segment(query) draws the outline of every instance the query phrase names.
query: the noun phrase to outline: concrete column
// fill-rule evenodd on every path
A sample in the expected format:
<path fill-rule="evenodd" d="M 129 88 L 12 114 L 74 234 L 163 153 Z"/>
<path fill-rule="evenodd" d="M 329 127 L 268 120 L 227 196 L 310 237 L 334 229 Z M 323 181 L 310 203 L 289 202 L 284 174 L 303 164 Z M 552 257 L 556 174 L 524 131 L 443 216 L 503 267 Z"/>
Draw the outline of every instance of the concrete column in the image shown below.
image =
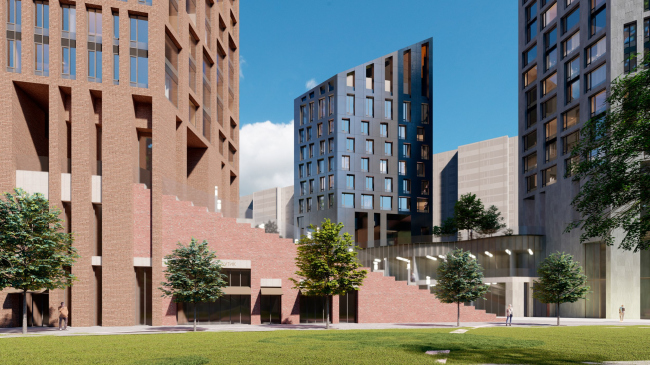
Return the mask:
<path fill-rule="evenodd" d="M 524 297 L 525 293 L 524 288 L 524 281 L 513 281 L 511 282 L 506 282 L 506 307 L 510 304 L 512 304 L 514 313 L 515 316 L 519 317 L 524 315 Z"/>
<path fill-rule="evenodd" d="M 616 231 L 615 235 L 619 238 L 615 244 L 606 248 L 606 318 L 611 319 L 619 319 L 618 308 L 623 304 L 626 309 L 625 319 L 640 319 L 640 254 L 627 251 L 618 248 L 618 243 L 622 237 L 622 233 Z"/>

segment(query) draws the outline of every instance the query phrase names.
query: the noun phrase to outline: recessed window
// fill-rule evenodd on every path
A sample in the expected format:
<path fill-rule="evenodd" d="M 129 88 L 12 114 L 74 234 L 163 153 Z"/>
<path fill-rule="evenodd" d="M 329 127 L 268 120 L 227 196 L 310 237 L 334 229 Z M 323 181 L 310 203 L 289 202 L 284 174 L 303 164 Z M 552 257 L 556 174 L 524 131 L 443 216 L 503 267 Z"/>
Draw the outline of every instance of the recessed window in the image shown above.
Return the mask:
<path fill-rule="evenodd" d="M 542 28 L 544 28 L 548 26 L 553 21 L 554 21 L 557 16 L 557 3 L 555 3 L 547 10 L 542 14 Z"/>
<path fill-rule="evenodd" d="M 419 141 L 421 142 L 425 140 L 425 128 L 423 127 L 417 127 L 417 141 Z"/>
<path fill-rule="evenodd" d="M 322 123 L 318 123 L 317 126 L 317 137 L 321 137 L 323 134 L 323 125 Z"/>
<path fill-rule="evenodd" d="M 428 213 L 429 211 L 429 199 L 427 198 L 419 198 L 418 196 L 417 201 L 417 212 L 424 213 Z"/>
<path fill-rule="evenodd" d="M 348 119 L 343 119 L 341 122 L 341 131 L 344 133 L 350 133 L 350 120 Z"/>
<path fill-rule="evenodd" d="M 369 122 L 365 121 L 362 121 L 361 124 L 361 134 L 368 135 L 369 133 Z"/>
<path fill-rule="evenodd" d="M 524 87 L 526 87 L 535 81 L 536 81 L 537 75 L 537 64 L 530 69 L 524 73 L 523 78 L 524 83 Z"/>
<path fill-rule="evenodd" d="M 332 190 L 333 188 L 334 190 L 334 175 L 329 175 L 328 178 L 328 189 Z"/>
<path fill-rule="evenodd" d="M 346 86 L 354 88 L 355 82 L 354 72 L 350 72 L 347 74 L 346 81 Z"/>
<path fill-rule="evenodd" d="M 410 211 L 410 198 L 408 197 L 399 197 L 398 201 L 399 207 L 399 211 Z"/>
<path fill-rule="evenodd" d="M 536 60 L 537 54 L 537 49 L 536 45 L 524 52 L 523 59 L 523 65 L 525 66 L 532 62 Z"/>
<path fill-rule="evenodd" d="M 399 175 L 406 175 L 407 172 L 406 163 L 405 161 L 399 161 L 398 164 L 398 171 Z"/>
<path fill-rule="evenodd" d="M 392 197 L 390 196 L 381 196 L 380 201 L 380 209 L 383 210 L 392 210 Z"/>
<path fill-rule="evenodd" d="M 406 158 L 410 158 L 411 156 L 411 144 L 405 143 L 402 146 L 402 157 Z"/>
<path fill-rule="evenodd" d="M 417 166 L 416 164 L 417 170 L 417 176 L 420 177 L 424 177 L 425 175 L 425 164 L 422 162 L 417 162 Z"/>
<path fill-rule="evenodd" d="M 526 177 L 526 182 L 527 192 L 529 193 L 536 190 L 537 186 L 537 174 L 536 174 Z"/>
<path fill-rule="evenodd" d="M 354 194 L 350 193 L 342 193 L 342 206 L 345 208 L 354 208 Z"/>
<path fill-rule="evenodd" d="M 317 199 L 317 210 L 324 210 L 326 209 L 325 202 L 325 197 L 323 196 L 318 196 Z"/>
<path fill-rule="evenodd" d="M 587 48 L 587 53 L 586 51 L 587 56 L 586 65 L 588 66 L 598 60 L 605 55 L 606 51 L 606 37 L 603 37 L 591 46 Z"/>
<path fill-rule="evenodd" d="M 597 115 L 605 111 L 606 109 L 606 91 L 604 90 L 590 98 L 590 105 L 591 115 L 592 117 Z"/>
<path fill-rule="evenodd" d="M 346 150 L 352 152 L 356 151 L 355 150 L 355 139 L 353 138 L 347 138 L 346 141 Z"/>
<path fill-rule="evenodd" d="M 411 106 L 410 102 L 403 102 L 403 111 L 402 109 L 403 115 L 403 120 L 406 122 L 410 122 L 411 120 Z"/>
<path fill-rule="evenodd" d="M 553 166 L 551 167 L 546 169 L 542 171 L 542 174 L 543 186 L 551 185 L 555 183 L 557 180 L 557 166 Z"/>
<path fill-rule="evenodd" d="M 553 119 L 545 124 L 545 137 L 546 141 L 548 141 L 555 138 L 557 134 L 557 119 Z"/>
<path fill-rule="evenodd" d="M 369 154 L 374 154 L 374 140 L 366 140 L 366 153 Z"/>
<path fill-rule="evenodd" d="M 526 20 L 527 24 L 526 31 L 526 42 L 529 42 L 536 37 L 537 33 L 537 3 L 535 2 L 526 8 Z"/>
<path fill-rule="evenodd" d="M 388 137 L 387 129 L 389 124 L 383 123 L 381 124 L 380 125 L 380 136 L 383 137 Z"/>
<path fill-rule="evenodd" d="M 401 139 L 406 139 L 406 126 L 404 125 L 399 125 L 398 128 L 398 138 Z"/>
<path fill-rule="evenodd" d="M 373 195 L 369 195 L 363 194 L 361 196 L 361 208 L 364 209 L 373 209 Z"/>
<path fill-rule="evenodd" d="M 387 160 L 380 160 L 380 173 L 383 174 L 387 174 L 388 172 L 387 166 L 388 162 Z"/>
<path fill-rule="evenodd" d="M 587 74 L 587 92 L 595 88 L 605 82 L 606 78 L 606 64 L 604 64 L 599 67 L 591 72 Z"/>
<path fill-rule="evenodd" d="M 555 160 L 557 156 L 557 140 L 555 139 L 551 141 L 546 143 L 545 150 L 545 163 L 551 162 Z"/>
<path fill-rule="evenodd" d="M 524 172 L 527 172 L 537 167 L 537 153 L 533 153 L 523 158 L 524 166 Z"/>
<path fill-rule="evenodd" d="M 591 37 L 606 27 L 606 7 L 603 7 L 596 11 L 592 12 L 590 21 L 591 29 Z M 605 0 L 596 0 L 604 3 L 605 3 Z M 592 0 L 592 4 L 593 2 L 595 0 Z"/>
<path fill-rule="evenodd" d="M 374 177 L 367 176 L 365 179 L 365 186 L 367 191 L 374 191 Z"/>
<path fill-rule="evenodd" d="M 577 131 L 563 137 L 563 154 L 565 154 L 570 153 L 577 143 L 578 143 L 579 139 L 579 131 Z"/>
<path fill-rule="evenodd" d="M 392 183 L 393 179 L 391 178 L 385 178 L 384 183 L 384 191 L 387 192 L 393 192 L 393 185 Z"/>
<path fill-rule="evenodd" d="M 429 160 L 430 153 L 429 150 L 429 146 L 427 145 L 422 145 L 421 148 L 421 159 L 424 160 Z"/>
<path fill-rule="evenodd" d="M 349 171 L 350 169 L 350 156 L 342 156 L 342 164 L 341 169 Z"/>
<path fill-rule="evenodd" d="M 563 129 L 565 130 L 575 125 L 579 122 L 580 108 L 581 107 L 577 106 L 572 109 L 564 113 L 563 120 Z"/>
<path fill-rule="evenodd" d="M 384 119 L 392 119 L 393 109 L 393 104 L 392 100 L 385 100 L 384 107 L 385 105 L 384 112 Z"/>
<path fill-rule="evenodd" d="M 320 191 L 325 191 L 327 189 L 327 185 L 326 178 L 327 177 L 323 176 L 319 178 L 320 182 L 320 187 L 319 185 Z"/>
<path fill-rule="evenodd" d="M 367 158 L 361 158 L 361 170 L 367 172 L 369 171 L 369 159 Z"/>
<path fill-rule="evenodd" d="M 637 37 L 636 22 L 624 25 L 623 39 L 624 41 L 624 56 L 623 60 L 624 64 L 624 72 L 629 73 L 633 71 L 636 67 L 637 63 L 636 59 L 637 45 Z"/>
<path fill-rule="evenodd" d="M 311 212 L 312 208 L 312 198 L 307 198 L 306 201 L 307 203 L 306 212 Z"/>
<path fill-rule="evenodd" d="M 429 104 L 424 103 L 426 104 L 421 104 L 421 123 L 424 124 L 429 124 L 430 121 Z"/>
<path fill-rule="evenodd" d="M 374 98 L 368 97 L 366 98 L 365 107 L 365 115 L 370 117 L 374 117 Z"/>
<path fill-rule="evenodd" d="M 313 163 L 309 162 L 306 164 L 307 170 L 307 176 L 311 176 L 313 171 L 312 168 L 312 164 Z"/>
<path fill-rule="evenodd" d="M 328 134 L 332 134 L 334 130 L 334 120 L 329 120 L 328 123 Z"/>
<path fill-rule="evenodd" d="M 346 188 L 350 190 L 354 190 L 355 188 L 355 175 L 347 175 L 346 178 Z"/>
<path fill-rule="evenodd" d="M 544 34 L 545 60 L 545 70 L 548 70 L 554 67 L 557 63 L 557 27 L 554 27 L 552 30 Z"/>
<path fill-rule="evenodd" d="M 557 110 L 557 98 L 558 97 L 554 96 L 542 103 L 542 120 L 550 116 L 556 112 Z"/>
<path fill-rule="evenodd" d="M 393 143 L 391 142 L 385 142 L 384 146 L 386 147 L 384 149 L 386 157 L 387 156 L 392 156 L 393 154 Z"/>
<path fill-rule="evenodd" d="M 331 94 L 328 98 L 328 114 L 331 115 L 334 113 L 334 96 L 332 95 Z"/>
<path fill-rule="evenodd" d="M 565 57 L 569 55 L 579 47 L 580 43 L 580 33 L 581 32 L 577 31 L 569 38 L 564 41 L 563 46 L 563 57 Z"/>
<path fill-rule="evenodd" d="M 526 115 L 527 129 L 534 125 L 537 121 L 537 87 L 533 86 L 530 90 L 526 92 L 526 106 L 527 108 Z"/>
<path fill-rule="evenodd" d="M 570 30 L 579 23 L 580 17 L 580 13 L 579 8 L 576 8 L 575 10 L 571 12 L 568 16 L 564 17 L 562 21 L 563 30 L 563 34 Z"/>
<path fill-rule="evenodd" d="M 354 95 L 347 95 L 346 98 L 346 112 L 347 114 L 354 115 L 355 113 L 355 106 L 354 99 L 355 99 Z"/>
<path fill-rule="evenodd" d="M 422 180 L 421 183 L 421 195 L 429 195 L 430 193 L 430 182 L 427 180 Z"/>
<path fill-rule="evenodd" d="M 527 151 L 536 146 L 537 140 L 537 130 L 534 130 L 534 131 L 528 134 L 523 137 L 523 152 Z"/>
<path fill-rule="evenodd" d="M 557 73 L 554 73 L 542 81 L 542 95 L 544 96 L 556 89 L 557 85 Z"/>
<path fill-rule="evenodd" d="M 327 196 L 329 197 L 328 201 L 329 199 L 329 208 L 333 208 L 335 203 L 334 200 L 334 193 L 331 193 Z"/>

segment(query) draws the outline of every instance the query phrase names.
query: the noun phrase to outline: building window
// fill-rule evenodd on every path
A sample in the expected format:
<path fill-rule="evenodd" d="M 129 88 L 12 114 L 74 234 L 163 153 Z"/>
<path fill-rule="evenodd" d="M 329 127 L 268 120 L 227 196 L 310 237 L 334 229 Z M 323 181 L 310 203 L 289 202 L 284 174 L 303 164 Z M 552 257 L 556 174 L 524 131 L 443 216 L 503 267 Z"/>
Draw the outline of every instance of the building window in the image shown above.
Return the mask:
<path fill-rule="evenodd" d="M 373 209 L 373 195 L 369 195 L 363 194 L 361 196 L 361 201 L 362 209 Z"/>
<path fill-rule="evenodd" d="M 347 175 L 346 178 L 346 188 L 350 190 L 354 190 L 355 188 L 355 175 Z"/>
<path fill-rule="evenodd" d="M 364 151 L 368 154 L 374 154 L 374 141 L 372 140 L 366 140 L 366 151 Z"/>
<path fill-rule="evenodd" d="M 401 175 L 406 175 L 407 172 L 406 163 L 405 161 L 399 161 L 398 164 L 398 174 Z"/>
<path fill-rule="evenodd" d="M 401 139 L 406 139 L 406 126 L 404 125 L 399 125 L 398 128 L 398 138 Z"/>
<path fill-rule="evenodd" d="M 354 95 L 347 95 L 346 98 L 346 113 L 352 115 L 356 114 L 354 112 L 355 108 L 354 101 L 355 98 Z"/>
<path fill-rule="evenodd" d="M 318 102 L 319 115 L 319 119 L 324 117 L 326 113 L 325 104 L 325 98 L 321 98 Z"/>
<path fill-rule="evenodd" d="M 349 171 L 350 169 L 350 156 L 342 156 L 342 170 L 345 170 Z"/>
<path fill-rule="evenodd" d="M 580 109 L 578 105 L 572 109 L 564 113 L 563 118 L 563 129 L 566 130 L 571 127 L 575 125 L 579 122 Z"/>
<path fill-rule="evenodd" d="M 87 10 L 88 20 L 88 81 L 101 83 L 102 79 L 102 14 L 101 9 L 96 9 L 92 8 Z"/>
<path fill-rule="evenodd" d="M 536 37 L 537 33 L 537 3 L 535 2 L 526 8 L 526 20 L 527 24 L 526 29 L 526 43 L 530 42 L 530 41 Z"/>
<path fill-rule="evenodd" d="M 536 146 L 537 138 L 537 130 L 534 130 L 534 131 L 528 134 L 523 137 L 523 151 L 525 152 Z"/>
<path fill-rule="evenodd" d="M 347 138 L 346 141 L 346 150 L 352 152 L 356 151 L 355 150 L 355 139 L 353 138 Z"/>
<path fill-rule="evenodd" d="M 314 104 L 315 103 L 311 102 L 309 104 L 309 122 L 312 122 L 314 119 Z"/>
<path fill-rule="evenodd" d="M 303 196 L 307 194 L 307 183 L 306 181 L 302 181 L 301 183 L 300 181 L 300 195 Z"/>
<path fill-rule="evenodd" d="M 313 134 L 312 133 L 312 127 L 309 127 L 306 129 L 307 133 L 307 139 L 308 141 L 312 139 Z"/>
<path fill-rule="evenodd" d="M 565 159 L 565 173 L 566 177 L 574 176 L 573 175 L 573 170 L 579 161 L 579 156 L 574 156 L 569 158 Z"/>
<path fill-rule="evenodd" d="M 62 55 L 62 78 L 72 79 L 76 79 L 76 10 L 74 6 L 68 5 L 61 5 L 62 17 L 62 31 L 61 35 Z"/>
<path fill-rule="evenodd" d="M 399 211 L 410 211 L 410 198 L 408 197 L 399 197 L 398 200 L 399 208 L 398 206 Z"/>
<path fill-rule="evenodd" d="M 553 139 L 557 136 L 557 119 L 554 119 L 545 124 L 545 137 L 546 141 L 549 141 Z"/>
<path fill-rule="evenodd" d="M 317 199 L 317 210 L 324 210 L 326 209 L 325 204 L 325 197 L 323 196 L 318 196 Z"/>
<path fill-rule="evenodd" d="M 405 143 L 402 146 L 402 157 L 406 158 L 410 158 L 411 156 L 411 144 Z"/>
<path fill-rule="evenodd" d="M 315 180 L 311 179 L 309 181 L 309 193 L 312 194 L 313 194 L 315 190 L 314 187 L 314 181 Z"/>
<path fill-rule="evenodd" d="M 328 150 L 330 153 L 333 152 L 334 148 L 334 138 L 329 138 L 328 141 Z"/>
<path fill-rule="evenodd" d="M 429 108 L 429 104 L 421 104 L 421 123 L 424 124 L 429 124 L 430 120 Z"/>
<path fill-rule="evenodd" d="M 299 199 L 299 214 L 305 213 L 304 212 L 304 199 Z"/>
<path fill-rule="evenodd" d="M 526 87 L 535 81 L 537 76 L 537 67 L 536 65 L 524 73 L 524 87 Z"/>
<path fill-rule="evenodd" d="M 527 108 L 526 117 L 527 129 L 536 124 L 537 120 L 537 87 L 533 86 L 530 90 L 526 92 L 526 104 Z"/>
<path fill-rule="evenodd" d="M 537 174 L 535 174 L 527 177 L 526 178 L 526 182 L 527 192 L 529 193 L 537 189 Z"/>
<path fill-rule="evenodd" d="M 365 178 L 365 186 L 367 191 L 374 191 L 374 177 L 371 177 L 369 176 Z"/>
<path fill-rule="evenodd" d="M 568 135 L 563 137 L 563 154 L 565 154 L 570 153 L 577 143 L 578 143 L 579 139 L 579 130 Z"/>
<path fill-rule="evenodd" d="M 637 39 L 636 22 L 624 25 L 624 59 L 623 57 L 624 65 L 624 72 L 629 73 L 635 70 L 637 63 L 636 57 L 637 47 Z"/>
<path fill-rule="evenodd" d="M 393 109 L 393 102 L 394 101 L 386 99 L 384 104 L 385 108 L 384 109 L 384 119 L 392 119 Z"/>
<path fill-rule="evenodd" d="M 345 208 L 354 208 L 354 194 L 352 193 L 342 193 L 342 206 Z"/>
<path fill-rule="evenodd" d="M 417 176 L 420 177 L 424 177 L 425 175 L 425 164 L 422 162 L 417 162 L 417 166 L 416 164 L 417 170 Z"/>
<path fill-rule="evenodd" d="M 402 193 L 410 194 L 411 192 L 411 180 L 409 179 L 405 179 L 403 180 L 402 181 Z"/>
<path fill-rule="evenodd" d="M 307 176 L 311 176 L 313 171 L 312 168 L 312 162 L 307 162 L 306 166 L 307 168 Z"/>
<path fill-rule="evenodd" d="M 361 170 L 367 172 L 369 171 L 369 158 L 361 158 Z"/>
<path fill-rule="evenodd" d="M 383 174 L 387 174 L 388 172 L 387 165 L 388 161 L 386 160 L 380 160 L 380 173 Z"/>
<path fill-rule="evenodd" d="M 365 121 L 362 121 L 361 124 L 361 134 L 366 135 L 370 134 L 369 133 L 369 122 Z"/>
<path fill-rule="evenodd" d="M 547 10 L 542 14 L 542 28 L 544 28 L 551 24 L 552 20 L 553 22 L 557 16 L 557 3 L 555 3 Z"/>
<path fill-rule="evenodd" d="M 551 162 L 555 160 L 557 157 L 557 141 L 558 140 L 554 139 L 552 141 L 546 142 L 545 151 L 545 163 Z"/>
<path fill-rule="evenodd" d="M 35 26 L 34 31 L 35 53 L 35 75 L 44 76 L 49 76 L 49 1 L 36 0 L 34 3 L 35 7 Z M 8 2 L 11 8 L 10 0 Z"/>
<path fill-rule="evenodd" d="M 334 112 L 334 96 L 332 95 L 330 95 L 328 99 L 328 115 L 332 115 Z"/>
<path fill-rule="evenodd" d="M 402 109 L 403 115 L 403 120 L 406 122 L 410 122 L 411 120 L 411 107 L 410 102 L 403 102 L 403 111 Z"/>
<path fill-rule="evenodd" d="M 305 168 L 304 164 L 300 164 L 299 167 L 299 177 L 302 178 L 306 176 L 305 172 Z"/>
<path fill-rule="evenodd" d="M 580 68 L 579 57 L 577 57 L 572 60 L 566 63 L 565 68 L 565 73 L 567 78 L 566 99 L 567 104 L 579 98 L 580 94 L 580 82 L 579 78 Z"/>
<path fill-rule="evenodd" d="M 537 153 L 533 153 L 523 158 L 525 159 L 524 160 L 524 173 L 528 172 L 536 168 L 537 166 Z"/>
<path fill-rule="evenodd" d="M 429 195 L 430 193 L 430 182 L 427 180 L 422 180 L 421 183 L 421 195 Z"/>
<path fill-rule="evenodd" d="M 119 84 L 119 72 L 120 67 L 119 56 L 119 13 L 115 11 L 112 13 L 113 17 L 113 84 Z"/>
<path fill-rule="evenodd" d="M 605 28 L 606 24 L 606 7 L 604 6 L 596 11 L 592 11 L 590 22 L 591 28 L 591 36 L 595 35 L 601 30 Z M 606 2 L 605 1 L 597 1 L 604 4 Z M 592 5 L 594 2 L 592 0 Z"/>
<path fill-rule="evenodd" d="M 549 70 L 554 67 L 557 63 L 557 27 L 554 27 L 552 30 L 544 34 L 544 39 L 545 55 L 544 53 L 545 61 L 545 70 Z"/>
<path fill-rule="evenodd" d="M 606 92 L 607 91 L 603 90 L 590 98 L 590 104 L 591 116 L 593 117 L 605 111 L 607 107 L 606 104 Z"/>
<path fill-rule="evenodd" d="M 650 18 L 646 18 L 644 21 L 644 55 L 647 56 L 650 52 Z M 650 5 L 650 0 L 646 0 L 646 7 Z M 647 64 L 644 66 L 649 67 L 650 65 Z M 649 9 L 646 9 L 646 11 L 650 11 Z"/>
<path fill-rule="evenodd" d="M 311 212 L 312 208 L 312 198 L 307 198 L 306 200 L 307 204 L 306 208 L 306 212 Z"/>
<path fill-rule="evenodd" d="M 417 141 L 422 142 L 425 140 L 425 128 L 423 127 L 417 127 Z"/>
<path fill-rule="evenodd" d="M 324 159 L 319 159 L 317 163 L 317 173 L 320 174 L 325 172 L 325 163 Z"/>
<path fill-rule="evenodd" d="M 422 213 L 428 213 L 429 211 L 429 202 L 428 198 L 417 198 L 417 212 Z"/>
<path fill-rule="evenodd" d="M 330 193 L 328 197 L 329 197 L 329 207 L 330 209 L 334 207 L 334 194 L 332 193 Z"/>
<path fill-rule="evenodd" d="M 383 123 L 381 124 L 380 125 L 380 137 L 388 137 L 387 129 L 389 124 Z"/>
<path fill-rule="evenodd" d="M 130 85 L 135 87 L 148 88 L 148 19 L 142 16 L 130 15 Z"/>
<path fill-rule="evenodd" d="M 556 112 L 557 108 L 557 97 L 553 96 L 542 104 L 542 119 L 546 119 L 547 117 L 551 116 Z"/>
<path fill-rule="evenodd" d="M 329 186 L 327 187 L 331 190 L 334 189 L 334 175 L 329 175 L 328 178 Z"/>
<path fill-rule="evenodd" d="M 537 49 L 536 45 L 535 45 L 523 53 L 523 65 L 525 66 L 531 63 L 532 62 L 534 62 L 537 56 Z"/>
<path fill-rule="evenodd" d="M 587 56 L 586 65 L 588 66 L 598 60 L 605 55 L 607 46 L 606 45 L 606 37 L 603 37 L 596 42 L 596 43 L 591 46 L 587 48 Z"/>
<path fill-rule="evenodd" d="M 307 120 L 308 116 L 307 115 L 307 110 L 306 105 L 301 105 L 300 108 L 300 125 L 303 125 L 308 123 Z"/>
<path fill-rule="evenodd" d="M 334 131 L 334 120 L 329 120 L 328 123 L 328 134 L 332 134 Z"/>
<path fill-rule="evenodd" d="M 317 138 L 321 137 L 323 134 L 323 123 L 318 123 L 317 126 Z"/>
<path fill-rule="evenodd" d="M 383 210 L 392 210 L 392 197 L 390 196 L 381 196 L 380 201 L 380 209 Z"/>
<path fill-rule="evenodd" d="M 391 178 L 385 178 L 384 181 L 384 191 L 387 192 L 393 192 L 393 185 L 392 183 L 393 179 Z"/>
<path fill-rule="evenodd" d="M 424 160 L 429 160 L 429 156 L 430 154 L 428 145 L 422 145 L 421 148 L 421 159 Z"/>
<path fill-rule="evenodd" d="M 21 73 L 22 37 L 22 31 L 21 27 L 22 23 L 22 2 L 19 0 L 7 0 L 7 72 Z"/>
<path fill-rule="evenodd" d="M 346 81 L 346 86 L 354 88 L 355 84 L 355 74 L 354 72 L 350 72 L 347 74 Z"/>
<path fill-rule="evenodd" d="M 544 96 L 556 89 L 557 85 L 557 74 L 556 72 L 551 75 L 542 81 L 542 96 Z"/>
<path fill-rule="evenodd" d="M 305 142 L 305 131 L 304 129 L 300 129 L 299 132 L 299 143 L 301 143 Z"/>
<path fill-rule="evenodd" d="M 546 169 L 542 171 L 542 180 L 543 186 L 551 185 L 555 183 L 557 180 L 557 166 L 553 166 L 551 167 Z"/>
<path fill-rule="evenodd" d="M 327 189 L 327 185 L 326 178 L 327 177 L 323 176 L 319 178 L 320 182 L 320 186 L 319 187 L 321 192 L 326 190 Z"/>
<path fill-rule="evenodd" d="M 589 91 L 595 88 L 605 82 L 606 78 L 606 64 L 604 64 L 599 67 L 593 71 L 587 74 L 586 80 L 587 86 L 586 84 L 587 90 L 585 91 Z"/>
<path fill-rule="evenodd" d="M 385 74 L 384 72 L 385 80 L 385 84 L 384 82 L 385 88 L 385 92 L 390 93 L 392 96 L 392 88 L 393 70 L 393 66 L 392 57 L 387 57 L 384 62 L 385 64 Z"/>
<path fill-rule="evenodd" d="M 564 34 L 570 30 L 579 23 L 580 17 L 580 13 L 579 8 L 577 8 L 574 10 L 567 16 L 562 19 L 562 23 L 563 29 L 562 34 Z"/>
<path fill-rule="evenodd" d="M 566 39 L 563 43 L 563 57 L 565 57 L 569 55 L 579 47 L 580 43 L 580 31 L 576 31 L 570 38 Z"/>
<path fill-rule="evenodd" d="M 320 154 L 321 156 L 325 154 L 326 152 L 326 141 L 324 140 L 322 140 L 319 142 L 320 146 Z"/>
<path fill-rule="evenodd" d="M 305 159 L 306 157 L 306 146 L 301 146 L 299 150 L 299 156 L 301 161 Z"/>
<path fill-rule="evenodd" d="M 178 62 L 179 50 L 166 33 L 165 38 L 165 96 L 171 101 L 174 106 L 177 106 L 178 92 Z"/>
<path fill-rule="evenodd" d="M 340 130 L 344 133 L 350 133 L 350 120 L 348 119 L 343 119 L 341 123 L 342 129 Z"/>
<path fill-rule="evenodd" d="M 408 50 L 403 52 L 403 93 L 410 95 L 411 93 L 411 57 L 410 50 Z"/>
<path fill-rule="evenodd" d="M 387 156 L 391 156 L 393 155 L 392 150 L 393 152 L 393 143 L 391 142 L 385 142 L 384 147 L 385 145 L 385 155 Z"/>
<path fill-rule="evenodd" d="M 374 98 L 368 97 L 366 98 L 365 107 L 365 115 L 367 116 L 374 117 Z"/>

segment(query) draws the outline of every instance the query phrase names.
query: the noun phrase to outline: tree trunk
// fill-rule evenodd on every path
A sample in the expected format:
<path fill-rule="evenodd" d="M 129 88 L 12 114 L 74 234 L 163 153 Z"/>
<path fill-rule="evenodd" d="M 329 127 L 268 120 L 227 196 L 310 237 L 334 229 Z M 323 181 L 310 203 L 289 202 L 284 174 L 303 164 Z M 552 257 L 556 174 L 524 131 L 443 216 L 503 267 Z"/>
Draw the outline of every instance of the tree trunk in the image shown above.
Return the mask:
<path fill-rule="evenodd" d="M 27 333 L 27 308 L 26 295 L 27 291 L 25 288 L 23 291 L 23 309 L 22 328 L 22 333 L 25 334 Z"/>
<path fill-rule="evenodd" d="M 195 332 L 196 332 L 197 318 L 197 314 L 196 303 L 194 303 L 194 310 L 193 308 L 194 313 L 193 330 Z"/>
<path fill-rule="evenodd" d="M 560 304 L 558 303 L 556 303 L 557 313 L 557 326 L 561 325 L 560 324 Z"/>
<path fill-rule="evenodd" d="M 329 307 L 329 296 L 325 296 L 326 306 L 325 304 L 326 310 L 326 329 L 329 329 L 330 314 Z"/>
<path fill-rule="evenodd" d="M 457 302 L 457 327 L 461 326 L 460 325 L 460 302 Z"/>

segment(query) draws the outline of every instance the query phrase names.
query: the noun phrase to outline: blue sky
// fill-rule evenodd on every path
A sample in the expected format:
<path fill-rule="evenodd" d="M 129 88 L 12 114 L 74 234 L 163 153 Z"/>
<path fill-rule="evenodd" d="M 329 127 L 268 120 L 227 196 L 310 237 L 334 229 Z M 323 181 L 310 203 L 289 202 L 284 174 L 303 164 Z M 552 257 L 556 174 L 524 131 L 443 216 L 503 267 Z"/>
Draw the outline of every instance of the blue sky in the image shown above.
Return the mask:
<path fill-rule="evenodd" d="M 241 139 L 263 129 L 256 124 L 268 121 L 279 128 L 293 119 L 293 99 L 306 91 L 306 83 L 313 78 L 318 83 L 339 72 L 433 36 L 433 153 L 451 150 L 458 146 L 504 135 L 514 136 L 517 132 L 517 4 L 512 0 L 502 0 L 490 2 L 469 0 L 461 1 L 308 0 L 294 1 L 245 0 L 240 2 L 240 55 L 241 59 L 240 102 Z M 265 152 L 258 146 L 242 146 L 242 195 L 265 186 L 262 182 L 245 187 L 246 170 L 262 175 L 257 166 L 243 166 Z M 290 180 L 285 177 L 267 182 L 281 184 Z M 288 135 L 286 130 L 277 130 L 277 134 Z"/>

